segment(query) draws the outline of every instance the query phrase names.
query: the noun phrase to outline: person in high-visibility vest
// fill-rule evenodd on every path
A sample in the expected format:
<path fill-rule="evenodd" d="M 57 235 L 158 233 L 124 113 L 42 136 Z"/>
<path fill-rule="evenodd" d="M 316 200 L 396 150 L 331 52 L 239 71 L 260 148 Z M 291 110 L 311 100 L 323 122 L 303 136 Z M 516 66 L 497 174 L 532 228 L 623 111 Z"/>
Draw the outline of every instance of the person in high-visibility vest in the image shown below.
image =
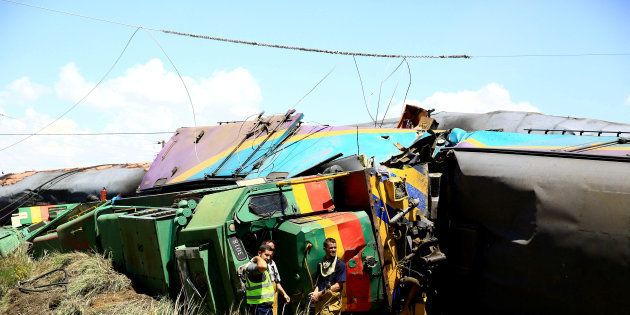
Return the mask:
<path fill-rule="evenodd" d="M 273 258 L 276 250 L 276 246 L 273 240 L 267 240 L 262 243 L 269 245 L 272 251 L 271 259 L 268 261 L 268 268 L 274 288 L 275 293 L 273 308 L 273 315 L 278 315 L 278 295 L 282 296 L 286 304 L 290 303 L 291 299 L 284 289 L 281 283 L 281 279 L 279 271 L 277 266 Z"/>
<path fill-rule="evenodd" d="M 271 315 L 274 302 L 274 289 L 268 266 L 268 261 L 270 261 L 272 253 L 272 248 L 268 244 L 264 244 L 259 247 L 258 255 L 245 265 L 246 279 L 245 284 L 246 298 L 248 306 L 248 313 L 254 315 Z"/>

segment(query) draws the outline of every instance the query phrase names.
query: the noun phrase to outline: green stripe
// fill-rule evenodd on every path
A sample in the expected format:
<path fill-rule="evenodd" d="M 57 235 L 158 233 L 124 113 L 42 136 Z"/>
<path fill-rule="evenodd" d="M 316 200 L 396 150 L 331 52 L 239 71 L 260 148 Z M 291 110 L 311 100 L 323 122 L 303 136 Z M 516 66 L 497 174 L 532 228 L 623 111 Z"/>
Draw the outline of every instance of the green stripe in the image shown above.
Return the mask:
<path fill-rule="evenodd" d="M 318 274 L 317 271 L 317 264 L 321 261 L 325 254 L 323 246 L 323 243 L 326 238 L 323 227 L 318 221 L 314 221 L 302 225 L 302 230 L 305 234 L 305 240 L 311 243 L 312 247 L 307 255 L 308 267 L 310 271 L 313 282 L 315 285 Z M 309 277 L 306 275 L 306 279 Z"/>
<path fill-rule="evenodd" d="M 372 225 L 371 225 L 369 217 L 364 213 L 360 212 L 355 212 L 360 222 L 366 246 L 370 246 L 376 249 L 376 243 Z M 370 302 L 375 302 L 383 297 L 385 290 L 382 282 L 379 289 L 379 284 L 382 280 L 381 276 L 371 276 L 370 281 Z M 376 268 L 380 268 L 382 262 L 381 262 L 377 251 L 375 251 L 376 258 L 379 263 Z M 368 270 L 363 271 L 368 273 Z"/>

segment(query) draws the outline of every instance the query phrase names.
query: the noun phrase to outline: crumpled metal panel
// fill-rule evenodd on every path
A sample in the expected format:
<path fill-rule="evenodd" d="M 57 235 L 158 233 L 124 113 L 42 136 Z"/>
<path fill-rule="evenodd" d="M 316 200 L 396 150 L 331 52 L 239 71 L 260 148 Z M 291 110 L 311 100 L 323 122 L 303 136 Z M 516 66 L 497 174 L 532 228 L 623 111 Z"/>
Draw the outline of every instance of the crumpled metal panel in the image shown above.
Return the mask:
<path fill-rule="evenodd" d="M 406 146 L 411 145 L 418 135 L 417 131 L 408 129 L 384 128 L 358 128 L 351 126 L 304 125 L 300 127 L 298 131 L 288 139 L 257 169 L 248 175 L 248 178 L 264 177 L 273 172 L 287 172 L 289 177 L 295 176 L 306 170 L 339 154 L 347 157 L 357 153 L 362 154 L 369 158 L 373 157 L 376 162 L 384 161 L 392 155 L 400 152 L 396 147 L 396 143 Z"/>
<path fill-rule="evenodd" d="M 539 113 L 512 111 L 493 111 L 495 112 L 480 113 L 438 112 L 432 113 L 431 117 L 439 123 L 439 129 L 447 130 L 455 128 L 460 128 L 466 130 L 481 130 L 500 129 L 506 132 L 528 133 L 525 129 L 544 129 L 567 130 L 588 130 L 621 131 L 630 132 L 630 124 L 593 119 L 547 115 Z M 388 128 L 392 128 L 397 126 L 399 122 L 399 118 L 385 119 L 382 126 Z M 373 122 L 360 124 L 359 126 L 373 126 Z M 585 135 L 595 135 L 592 133 L 585 133 Z"/>
<path fill-rule="evenodd" d="M 272 116 L 249 121 L 193 128 L 179 128 L 175 134 L 165 145 L 152 164 L 139 187 L 139 191 L 159 186 L 203 179 L 207 176 L 233 176 L 237 174 L 247 174 L 259 158 L 284 140 L 294 131 L 303 115 L 290 111 L 283 115 Z"/>
<path fill-rule="evenodd" d="M 589 155 L 612 156 L 624 158 L 626 157 L 630 158 L 630 146 L 624 138 L 605 136 L 582 136 L 551 134 L 546 135 L 542 134 L 530 134 L 484 131 L 477 131 L 464 134 L 456 140 L 459 141 L 455 147 L 460 148 L 492 149 L 509 150 L 551 152 L 559 154 L 576 154 Z"/>
<path fill-rule="evenodd" d="M 273 133 L 258 130 L 256 121 L 226 124 L 217 126 L 193 128 L 180 128 L 158 155 L 140 184 L 139 190 L 144 190 L 159 186 L 202 180 L 208 178 L 232 178 L 239 177 L 252 178 L 265 177 L 274 172 L 284 172 L 289 177 L 295 176 L 312 167 L 340 155 L 347 156 L 359 153 L 374 158 L 377 163 L 398 152 L 395 144 L 399 143 L 403 146 L 409 146 L 417 138 L 417 131 L 406 129 L 357 128 L 351 126 L 297 125 L 303 115 L 295 114 L 286 120 L 281 116 L 274 116 L 268 119 L 271 123 L 267 130 L 278 130 Z M 194 142 L 201 129 L 203 134 L 195 147 Z M 253 130 L 256 132 L 250 137 L 245 136 Z"/>
<path fill-rule="evenodd" d="M 589 130 L 622 131 L 630 132 L 630 124 L 626 124 L 586 118 L 579 118 L 547 115 L 539 113 L 527 112 L 505 111 L 496 111 L 482 114 L 474 113 L 465 113 L 443 112 L 435 113 L 431 116 L 439 123 L 439 128 L 443 129 L 460 128 L 468 130 L 501 129 L 506 132 L 517 132 L 521 133 L 528 132 L 524 129 Z"/>
<path fill-rule="evenodd" d="M 455 150 L 455 159 L 451 161 L 446 195 L 442 195 L 440 209 L 443 221 L 448 212 L 448 281 L 442 282 L 445 301 L 459 301 L 447 305 L 455 314 L 471 307 L 490 313 L 555 314 L 605 314 L 626 312 L 630 307 L 627 291 L 630 274 L 630 163 L 626 162 L 517 154 L 462 151 Z"/>

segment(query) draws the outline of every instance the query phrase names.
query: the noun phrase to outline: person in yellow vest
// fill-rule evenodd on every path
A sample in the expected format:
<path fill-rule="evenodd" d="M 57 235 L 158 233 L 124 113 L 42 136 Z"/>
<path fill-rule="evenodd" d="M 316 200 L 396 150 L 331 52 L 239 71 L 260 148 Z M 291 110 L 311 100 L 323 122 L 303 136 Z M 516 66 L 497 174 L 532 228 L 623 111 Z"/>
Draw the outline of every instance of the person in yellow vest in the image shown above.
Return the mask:
<path fill-rule="evenodd" d="M 273 315 L 278 315 L 278 296 L 281 295 L 284 299 L 286 304 L 290 303 L 291 299 L 284 289 L 281 283 L 280 273 L 279 272 L 276 264 L 273 259 L 274 253 L 275 255 L 276 248 L 275 244 L 273 240 L 267 240 L 262 243 L 268 245 L 269 245 L 272 251 L 271 259 L 268 261 L 268 268 L 274 288 L 275 293 L 273 308 Z"/>
<path fill-rule="evenodd" d="M 314 290 L 310 295 L 311 300 L 314 305 L 316 315 L 321 315 L 340 314 L 342 307 L 342 293 L 343 285 L 346 281 L 346 266 L 343 260 L 337 258 L 337 247 L 336 240 L 332 238 L 327 238 L 324 242 L 324 246 L 325 256 L 322 261 L 318 265 L 318 272 L 316 285 Z"/>
<path fill-rule="evenodd" d="M 245 283 L 246 299 L 248 306 L 248 313 L 252 315 L 271 315 L 273 306 L 275 293 L 268 266 L 273 251 L 269 245 L 264 244 L 259 247 L 258 255 L 245 265 Z"/>

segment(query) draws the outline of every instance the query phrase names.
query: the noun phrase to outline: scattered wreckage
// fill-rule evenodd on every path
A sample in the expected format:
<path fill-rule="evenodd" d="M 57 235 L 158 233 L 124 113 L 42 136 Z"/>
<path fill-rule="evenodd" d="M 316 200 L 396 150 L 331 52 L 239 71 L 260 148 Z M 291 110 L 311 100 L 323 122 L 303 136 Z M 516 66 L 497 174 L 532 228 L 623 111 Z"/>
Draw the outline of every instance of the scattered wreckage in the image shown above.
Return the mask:
<path fill-rule="evenodd" d="M 0 230 L 0 254 L 6 255 L 26 240 L 35 256 L 50 251 L 94 250 L 111 255 L 114 266 L 130 277 L 138 288 L 155 295 L 184 293 L 187 299 L 202 300 L 210 313 L 223 313 L 242 304 L 244 295 L 238 271 L 253 256 L 262 240 L 273 239 L 277 244 L 276 262 L 292 302 L 287 309 L 305 308 L 317 274 L 316 264 L 324 257 L 323 242 L 328 236 L 337 240 L 337 255 L 347 264 L 347 280 L 342 298 L 345 312 L 436 314 L 480 310 L 494 313 L 617 312 L 630 309 L 630 301 L 624 297 L 630 273 L 630 143 L 621 136 L 584 136 L 564 134 L 511 133 L 492 131 L 437 130 L 429 111 L 408 106 L 395 128 L 301 124 L 302 114 L 295 112 L 208 127 L 180 128 L 165 145 L 141 181 L 136 194 L 111 201 L 20 208 L 13 221 L 13 227 Z"/>

